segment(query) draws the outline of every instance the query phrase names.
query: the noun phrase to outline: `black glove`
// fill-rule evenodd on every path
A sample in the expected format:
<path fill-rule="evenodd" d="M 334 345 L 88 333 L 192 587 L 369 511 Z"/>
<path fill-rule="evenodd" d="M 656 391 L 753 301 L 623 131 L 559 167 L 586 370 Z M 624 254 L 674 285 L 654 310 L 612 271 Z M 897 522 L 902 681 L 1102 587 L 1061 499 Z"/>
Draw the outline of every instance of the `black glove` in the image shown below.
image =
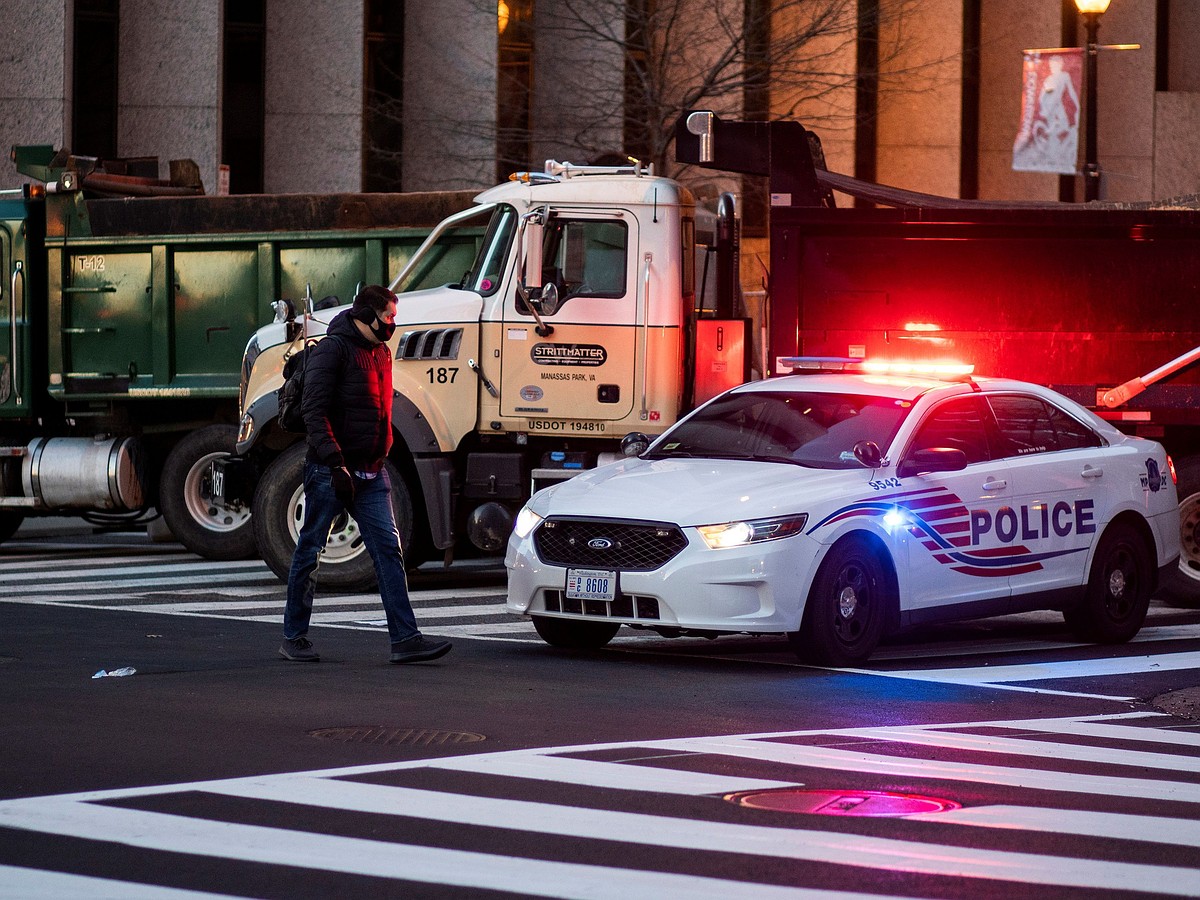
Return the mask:
<path fill-rule="evenodd" d="M 331 470 L 331 480 L 333 489 L 337 498 L 347 509 L 352 505 L 355 495 L 354 479 L 345 467 L 339 467 Z"/>

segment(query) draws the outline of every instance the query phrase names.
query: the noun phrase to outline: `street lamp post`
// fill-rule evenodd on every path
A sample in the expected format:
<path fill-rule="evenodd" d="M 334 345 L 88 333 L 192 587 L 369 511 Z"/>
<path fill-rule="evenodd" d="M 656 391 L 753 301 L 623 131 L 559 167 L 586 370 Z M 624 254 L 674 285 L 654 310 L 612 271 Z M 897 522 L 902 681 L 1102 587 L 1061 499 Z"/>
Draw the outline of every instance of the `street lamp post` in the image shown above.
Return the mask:
<path fill-rule="evenodd" d="M 1085 201 L 1099 200 L 1100 170 L 1098 162 L 1097 118 L 1098 100 L 1098 46 L 1097 37 L 1100 17 L 1108 8 L 1110 0 L 1075 0 L 1076 7 L 1083 16 L 1086 34 L 1086 114 L 1084 188 Z"/>

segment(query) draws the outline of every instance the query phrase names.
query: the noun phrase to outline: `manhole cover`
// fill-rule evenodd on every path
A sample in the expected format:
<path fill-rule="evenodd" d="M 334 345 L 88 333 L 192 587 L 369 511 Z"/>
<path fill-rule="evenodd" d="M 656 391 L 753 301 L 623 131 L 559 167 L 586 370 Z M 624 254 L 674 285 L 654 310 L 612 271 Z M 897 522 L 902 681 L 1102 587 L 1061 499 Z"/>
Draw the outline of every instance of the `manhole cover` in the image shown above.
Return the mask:
<path fill-rule="evenodd" d="M 923 813 L 935 813 L 961 808 L 961 804 L 949 800 L 907 793 L 872 791 L 809 790 L 785 788 L 780 789 L 739 792 L 726 795 L 724 799 L 740 806 L 756 809 L 790 813 L 870 817 L 900 817 Z"/>
<path fill-rule="evenodd" d="M 485 739 L 484 735 L 467 732 L 448 731 L 382 726 L 350 726 L 319 729 L 309 732 L 310 736 L 344 742 L 384 745 L 413 745 L 417 746 L 446 745 L 477 742 Z"/>

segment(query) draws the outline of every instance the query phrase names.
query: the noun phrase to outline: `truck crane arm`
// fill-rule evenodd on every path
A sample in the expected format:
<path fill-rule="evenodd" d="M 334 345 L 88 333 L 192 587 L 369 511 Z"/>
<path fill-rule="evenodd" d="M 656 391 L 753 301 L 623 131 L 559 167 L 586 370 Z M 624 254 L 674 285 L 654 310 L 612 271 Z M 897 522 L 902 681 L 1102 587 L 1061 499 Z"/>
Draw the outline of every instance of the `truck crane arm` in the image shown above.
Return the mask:
<path fill-rule="evenodd" d="M 1103 393 L 1100 397 L 1100 403 L 1107 408 L 1112 409 L 1125 403 L 1142 392 L 1155 383 L 1172 375 L 1196 361 L 1200 358 L 1200 347 L 1197 347 L 1140 377 L 1136 377 Z"/>

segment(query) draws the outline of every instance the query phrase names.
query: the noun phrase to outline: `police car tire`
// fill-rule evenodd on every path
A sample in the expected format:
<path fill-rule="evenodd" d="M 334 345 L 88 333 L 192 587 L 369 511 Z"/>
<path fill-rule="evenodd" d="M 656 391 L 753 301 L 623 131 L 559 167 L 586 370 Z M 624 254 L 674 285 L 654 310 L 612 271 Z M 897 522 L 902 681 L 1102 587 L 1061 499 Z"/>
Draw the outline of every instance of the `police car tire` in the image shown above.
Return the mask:
<path fill-rule="evenodd" d="M 597 649 L 608 644 L 620 628 L 619 624 L 600 622 L 577 621 L 543 616 L 532 616 L 533 624 L 540 637 L 549 645 L 561 648 L 578 650 Z"/>
<path fill-rule="evenodd" d="M 795 651 L 802 659 L 819 665 L 848 666 L 866 662 L 883 636 L 892 603 L 890 583 L 876 548 L 863 537 L 848 537 L 836 544 L 822 562 L 811 586 L 800 630 L 789 635 Z M 849 617 L 843 616 L 840 608 L 842 596 L 847 588 L 853 589 L 855 608 Z"/>
<path fill-rule="evenodd" d="M 1144 538 L 1133 526 L 1123 523 L 1116 523 L 1107 529 L 1098 544 L 1084 592 L 1083 601 L 1077 606 L 1064 612 L 1065 621 L 1080 638 L 1097 643 L 1123 643 L 1134 637 L 1141 628 L 1148 610 L 1153 576 L 1152 559 Z M 1119 586 L 1119 594 L 1113 589 Z"/>

